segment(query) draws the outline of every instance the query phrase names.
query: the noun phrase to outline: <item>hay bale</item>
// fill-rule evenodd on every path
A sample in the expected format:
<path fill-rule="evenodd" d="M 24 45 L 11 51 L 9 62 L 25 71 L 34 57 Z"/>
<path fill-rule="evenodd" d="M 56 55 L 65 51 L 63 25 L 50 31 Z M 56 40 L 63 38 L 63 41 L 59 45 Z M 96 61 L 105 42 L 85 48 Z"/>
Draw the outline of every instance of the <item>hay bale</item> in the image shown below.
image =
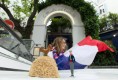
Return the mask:
<path fill-rule="evenodd" d="M 47 56 L 40 56 L 42 57 L 38 57 L 38 58 L 34 60 L 32 64 L 29 72 L 29 76 L 34 77 L 48 78 L 58 78 L 59 76 L 58 70 L 55 60 Z"/>

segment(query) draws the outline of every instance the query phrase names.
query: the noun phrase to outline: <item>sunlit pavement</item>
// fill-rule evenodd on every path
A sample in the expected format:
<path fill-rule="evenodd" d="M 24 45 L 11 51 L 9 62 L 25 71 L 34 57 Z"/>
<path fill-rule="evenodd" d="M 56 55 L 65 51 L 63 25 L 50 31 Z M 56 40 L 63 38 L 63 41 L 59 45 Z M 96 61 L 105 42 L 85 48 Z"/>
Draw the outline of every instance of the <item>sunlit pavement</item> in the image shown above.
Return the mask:
<path fill-rule="evenodd" d="M 60 77 L 61 78 L 48 78 L 48 80 L 74 80 L 72 79 L 76 80 L 74 79 L 79 80 L 118 80 L 118 69 L 78 69 L 80 70 L 75 70 L 75 74 L 74 72 L 75 76 L 74 77 L 70 77 L 70 72 L 69 70 L 65 70 L 59 71 Z M 0 80 L 47 80 L 47 78 L 40 78 L 40 79 L 37 77 L 29 77 L 29 72 L 12 71 L 0 71 Z"/>

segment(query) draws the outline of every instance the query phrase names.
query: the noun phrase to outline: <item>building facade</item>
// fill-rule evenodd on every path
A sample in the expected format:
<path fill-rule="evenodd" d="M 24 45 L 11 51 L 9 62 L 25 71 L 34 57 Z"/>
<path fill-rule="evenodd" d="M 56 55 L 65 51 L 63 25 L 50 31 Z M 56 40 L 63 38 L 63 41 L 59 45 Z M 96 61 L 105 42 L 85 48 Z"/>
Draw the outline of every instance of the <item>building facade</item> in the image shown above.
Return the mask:
<path fill-rule="evenodd" d="M 118 13 L 118 1 L 116 0 L 84 0 L 88 2 L 89 2 L 94 6 L 96 11 L 97 11 L 97 13 L 99 16 L 100 17 L 104 16 L 109 14 L 109 12 L 114 13 Z"/>

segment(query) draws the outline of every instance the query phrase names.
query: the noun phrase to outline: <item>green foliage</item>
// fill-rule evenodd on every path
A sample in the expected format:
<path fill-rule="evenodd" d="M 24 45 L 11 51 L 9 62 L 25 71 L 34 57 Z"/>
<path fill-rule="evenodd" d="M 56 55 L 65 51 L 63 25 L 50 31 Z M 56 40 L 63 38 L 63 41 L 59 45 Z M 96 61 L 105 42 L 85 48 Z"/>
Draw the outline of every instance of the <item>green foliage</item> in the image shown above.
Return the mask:
<path fill-rule="evenodd" d="M 35 16 L 38 10 L 38 4 L 39 0 L 16 0 L 12 1 L 8 0 L 0 0 L 0 8 L 2 8 L 5 12 L 6 15 L 5 16 L 7 15 L 9 18 L 9 19 L 13 21 L 15 25 L 15 29 L 19 32 L 21 33 L 22 37 L 22 38 L 27 39 L 29 39 L 31 34 L 32 34 L 32 32 L 34 21 Z M 3 13 L 2 11 L 2 15 L 4 15 Z"/>
<path fill-rule="evenodd" d="M 33 1 L 31 0 L 21 0 L 21 4 L 23 5 L 18 5 L 18 1 L 14 1 L 13 7 L 14 15 L 15 18 L 21 21 L 25 19 L 29 16 L 31 15 L 32 9 L 33 5 L 32 7 Z"/>
<path fill-rule="evenodd" d="M 118 65 L 118 64 L 115 59 L 116 53 L 115 52 L 111 52 L 107 50 L 108 51 L 97 53 L 96 57 L 92 65 L 103 66 L 114 66 Z M 115 50 L 115 47 L 109 42 L 111 41 L 107 41 L 106 39 L 105 43 Z"/>
<path fill-rule="evenodd" d="M 110 66 L 108 65 L 113 66 L 114 66 L 118 65 L 118 64 L 115 60 L 116 53 L 112 53 L 109 51 L 104 51 L 106 52 L 102 52 L 97 54 L 93 64 L 91 65 L 97 65 L 102 66 L 100 65 L 105 66 Z M 111 13 L 107 16 L 105 16 L 99 19 L 100 29 L 102 32 L 103 30 L 102 29 L 107 26 L 107 24 L 109 21 L 111 26 L 112 24 L 112 26 L 116 23 L 118 23 L 117 18 L 118 20 L 117 14 L 118 16 L 118 14 Z M 107 42 L 109 41 L 105 41 L 106 43 L 116 51 L 114 45 L 113 47 L 112 43 Z"/>
<path fill-rule="evenodd" d="M 96 11 L 95 11 L 93 6 L 89 3 L 88 3 L 83 0 L 46 0 L 46 2 L 41 3 L 39 6 L 39 11 L 53 4 L 64 4 L 69 6 L 76 10 L 80 13 L 82 20 L 82 21 L 84 24 L 85 29 L 85 33 L 86 35 L 90 35 L 94 38 L 99 39 L 99 27 L 100 29 L 99 25 L 100 24 L 98 23 L 102 23 L 100 25 L 103 25 L 104 27 L 103 23 L 105 23 L 106 21 L 103 20 L 106 20 L 107 19 L 103 19 L 101 22 L 100 22 L 100 20 L 99 21 L 97 14 L 96 16 Z M 117 65 L 117 61 L 116 63 L 115 58 L 116 53 L 112 53 L 109 51 L 104 51 L 106 52 L 102 52 L 98 53 L 92 65 L 106 66 L 107 64 L 107 66 L 110 65 Z M 114 47 L 111 45 L 112 44 L 107 41 L 106 44 L 107 42 L 109 46 L 110 44 L 110 47 Z M 102 22 L 103 21 L 105 21 L 104 22 Z"/>
<path fill-rule="evenodd" d="M 51 25 L 48 26 L 48 30 L 49 30 L 53 33 L 57 32 L 62 33 L 64 29 L 68 28 L 66 27 L 71 28 L 71 24 L 70 21 L 64 18 L 54 18 L 50 21 L 52 21 Z M 59 30 L 59 28 L 60 28 L 60 29 Z"/>
<path fill-rule="evenodd" d="M 8 0 L 4 0 L 4 4 L 7 4 L 8 5 L 12 3 Z M 3 1 L 1 0 L 0 0 L 1 3 Z"/>
<path fill-rule="evenodd" d="M 114 66 L 118 65 L 118 64 L 115 60 L 115 57 L 116 53 L 112 53 L 109 51 L 104 51 L 106 52 L 97 53 L 96 57 L 92 65 L 103 66 Z"/>
<path fill-rule="evenodd" d="M 109 13 L 108 18 L 111 24 L 113 24 L 113 25 L 118 23 L 118 14 L 113 13 Z"/>
<path fill-rule="evenodd" d="M 99 20 L 100 29 L 101 29 L 106 26 L 107 18 L 106 16 L 100 19 Z"/>
<path fill-rule="evenodd" d="M 100 30 L 101 32 L 109 30 L 110 29 L 103 30 L 103 28 L 106 28 L 108 26 L 112 26 L 111 30 L 112 29 L 116 29 L 114 27 L 114 25 L 118 24 L 118 14 L 114 13 L 109 13 L 109 15 L 107 17 L 106 15 L 103 17 L 99 19 Z"/>
<path fill-rule="evenodd" d="M 83 0 L 46 0 L 46 2 L 40 3 L 39 6 L 39 11 L 53 4 L 64 4 L 69 6 L 73 8 L 74 9 L 75 9 L 80 13 L 82 20 L 84 24 L 85 30 L 86 35 L 90 35 L 94 38 L 98 38 L 96 39 L 100 38 L 98 36 L 99 26 L 98 22 L 99 24 L 98 16 L 96 15 L 96 11 L 95 11 L 93 6 L 89 3 L 88 3 Z"/>

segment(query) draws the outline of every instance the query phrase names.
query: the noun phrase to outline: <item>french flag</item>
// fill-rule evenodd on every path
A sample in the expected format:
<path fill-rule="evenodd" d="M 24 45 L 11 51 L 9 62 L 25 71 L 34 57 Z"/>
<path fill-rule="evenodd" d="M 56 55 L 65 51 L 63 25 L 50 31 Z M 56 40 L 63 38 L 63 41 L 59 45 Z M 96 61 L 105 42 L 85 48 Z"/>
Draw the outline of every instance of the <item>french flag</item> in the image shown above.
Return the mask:
<path fill-rule="evenodd" d="M 101 41 L 100 40 L 92 39 L 91 36 L 88 36 L 81 41 L 75 45 L 70 49 L 64 53 L 64 56 L 68 57 L 70 53 L 68 52 L 71 51 L 72 51 L 73 56 L 74 55 L 76 62 L 77 62 L 83 65 L 91 65 L 98 51 L 99 52 L 106 51 L 107 50 L 111 50 L 109 51 L 114 52 L 114 50 L 108 46 L 108 45 Z"/>

